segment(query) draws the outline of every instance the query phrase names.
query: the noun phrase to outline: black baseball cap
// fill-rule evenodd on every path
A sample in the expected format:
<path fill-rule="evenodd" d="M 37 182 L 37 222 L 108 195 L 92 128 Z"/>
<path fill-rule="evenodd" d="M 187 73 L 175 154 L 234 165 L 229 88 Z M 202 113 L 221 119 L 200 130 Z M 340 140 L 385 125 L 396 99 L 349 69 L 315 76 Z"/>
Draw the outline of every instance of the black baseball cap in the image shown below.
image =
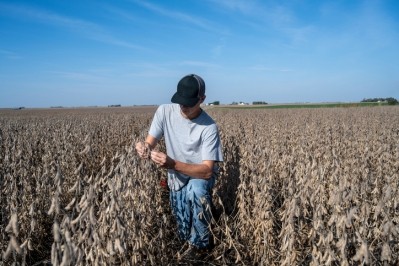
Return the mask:
<path fill-rule="evenodd" d="M 196 105 L 201 97 L 205 95 L 205 84 L 203 79 L 199 76 L 195 74 L 187 75 L 180 80 L 177 86 L 177 91 L 171 99 L 172 103 L 180 104 L 186 106 L 192 107 Z"/>

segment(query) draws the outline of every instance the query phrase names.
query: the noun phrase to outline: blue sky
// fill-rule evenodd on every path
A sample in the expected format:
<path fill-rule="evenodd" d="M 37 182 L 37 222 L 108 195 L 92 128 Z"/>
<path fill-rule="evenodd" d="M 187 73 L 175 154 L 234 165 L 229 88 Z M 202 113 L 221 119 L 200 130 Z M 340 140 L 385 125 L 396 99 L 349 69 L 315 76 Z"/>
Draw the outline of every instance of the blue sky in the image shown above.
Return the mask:
<path fill-rule="evenodd" d="M 233 0 L 212 0 L 146 1 L 136 0 L 114 1 L 63 1 L 59 0 L 11 1 L 0 0 L 0 107 L 105 106 L 112 104 L 139 105 L 169 103 L 180 77 L 190 73 L 196 73 L 204 78 L 207 88 L 207 102 L 218 101 L 222 103 L 264 101 L 271 103 L 359 101 L 364 98 L 389 97 L 399 98 L 399 0 L 349 0 L 317 1 L 293 0 L 289 1 Z"/>

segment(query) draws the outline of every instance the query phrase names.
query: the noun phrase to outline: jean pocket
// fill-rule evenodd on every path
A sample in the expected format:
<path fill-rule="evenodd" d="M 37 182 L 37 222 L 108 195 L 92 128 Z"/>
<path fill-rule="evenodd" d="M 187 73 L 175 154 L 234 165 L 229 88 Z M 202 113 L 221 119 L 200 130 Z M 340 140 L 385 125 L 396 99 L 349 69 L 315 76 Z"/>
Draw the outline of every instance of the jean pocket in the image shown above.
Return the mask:
<path fill-rule="evenodd" d="M 212 177 L 208 179 L 200 179 L 194 178 L 196 179 L 190 179 L 189 183 L 190 183 L 191 187 L 192 186 L 200 187 L 208 191 L 209 191 L 214 187 L 215 181 L 215 177 Z"/>

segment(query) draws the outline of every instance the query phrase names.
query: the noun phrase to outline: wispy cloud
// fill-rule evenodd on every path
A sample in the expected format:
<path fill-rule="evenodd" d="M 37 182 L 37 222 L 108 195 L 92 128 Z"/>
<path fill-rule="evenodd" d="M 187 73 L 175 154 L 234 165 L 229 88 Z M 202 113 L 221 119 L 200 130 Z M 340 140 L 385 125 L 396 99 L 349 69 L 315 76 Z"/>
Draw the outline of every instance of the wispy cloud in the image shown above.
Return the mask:
<path fill-rule="evenodd" d="M 244 14 L 250 14 L 254 12 L 259 6 L 256 1 L 250 0 L 209 0 L 213 5 L 217 5 L 220 6 L 225 9 L 236 11 L 238 11 Z"/>
<path fill-rule="evenodd" d="M 262 34 L 266 32 L 279 33 L 288 42 L 290 46 L 309 40 L 309 33 L 313 30 L 313 26 L 306 23 L 301 22 L 297 15 L 293 10 L 292 4 L 276 2 L 251 0 L 207 0 L 214 5 L 221 7 L 220 12 L 231 12 L 232 17 L 244 25 L 248 26 Z"/>
<path fill-rule="evenodd" d="M 179 63 L 179 65 L 186 66 L 202 67 L 209 68 L 220 68 L 221 66 L 219 65 L 206 62 L 198 61 L 183 61 Z"/>
<path fill-rule="evenodd" d="M 266 72 L 293 72 L 294 70 L 287 68 L 277 68 L 269 67 L 261 65 L 256 65 L 249 67 L 252 70 Z"/>
<path fill-rule="evenodd" d="M 149 2 L 140 0 L 131 0 L 135 3 L 151 11 L 163 16 L 176 20 L 182 21 L 203 29 L 207 31 L 215 32 L 222 32 L 222 31 L 218 25 L 216 25 L 210 21 L 202 18 L 185 13 L 165 8 L 158 5 L 153 4 Z"/>
<path fill-rule="evenodd" d="M 67 29 L 73 32 L 77 33 L 86 38 L 117 46 L 140 50 L 146 50 L 147 48 L 134 44 L 118 38 L 107 32 L 104 28 L 97 24 L 92 22 L 76 18 L 64 16 L 48 10 L 40 9 L 25 5 L 1 4 L 0 2 L 0 9 L 9 16 L 13 16 L 19 19 L 27 19 L 53 26 Z"/>
<path fill-rule="evenodd" d="M 224 44 L 220 44 L 218 45 L 217 45 L 213 48 L 211 52 L 212 52 L 213 56 L 218 57 L 222 54 L 223 49 L 225 46 Z"/>
<path fill-rule="evenodd" d="M 161 78 L 168 77 L 175 77 L 181 75 L 182 72 L 186 72 L 188 68 L 193 69 L 199 68 L 212 69 L 221 68 L 221 66 L 217 64 L 209 63 L 211 62 L 186 60 L 187 61 L 161 63 L 163 64 L 146 62 L 138 63 L 131 63 L 126 66 L 130 69 L 128 76 L 139 77 L 163 77 Z"/>
<path fill-rule="evenodd" d="M 112 14 L 112 17 L 116 17 L 122 19 L 131 21 L 135 21 L 139 19 L 135 16 L 131 14 L 133 13 L 127 11 L 127 10 L 119 8 L 115 6 L 108 4 L 104 4 L 102 8 L 111 14 Z"/>
<path fill-rule="evenodd" d="M 295 45 L 300 45 L 308 42 L 314 34 L 312 34 L 316 32 L 316 28 L 311 25 L 307 25 L 302 27 L 301 26 L 293 27 L 282 28 L 281 31 L 284 32 L 287 37 L 288 37 L 290 41 L 290 45 L 297 46 Z"/>
<path fill-rule="evenodd" d="M 211 50 L 211 55 L 215 58 L 216 58 L 220 57 L 223 53 L 224 49 L 226 46 L 226 39 L 225 37 L 221 37 L 216 45 L 215 43 L 213 47 Z"/>
<path fill-rule="evenodd" d="M 294 20 L 294 16 L 289 7 L 289 6 L 281 4 L 278 1 L 275 3 L 263 1 L 251 0 L 207 0 L 213 5 L 220 6 L 224 13 L 226 10 L 235 13 L 239 13 L 246 16 L 251 21 L 266 22 L 272 25 L 278 26 L 284 24 L 292 22 Z M 241 18 L 242 20 L 241 16 L 236 16 Z"/>
<path fill-rule="evenodd" d="M 98 82 L 104 79 L 105 78 L 101 75 L 97 74 L 88 72 L 66 71 L 48 71 L 49 74 L 60 77 L 65 79 L 84 82 Z"/>
<path fill-rule="evenodd" d="M 178 72 L 171 67 L 172 64 L 165 63 L 163 64 L 156 63 L 142 62 L 134 62 L 126 64 L 125 69 L 128 69 L 128 73 L 127 76 L 138 77 L 149 77 L 153 78 L 158 77 L 171 77 L 176 76 Z"/>
<path fill-rule="evenodd" d="M 399 37 L 397 27 L 393 26 L 395 24 L 394 19 L 396 19 L 391 17 L 380 7 L 381 3 L 370 1 L 364 1 L 360 9 L 359 15 L 355 21 L 354 19 L 354 27 L 357 27 L 359 30 L 359 35 L 364 37 L 363 38 L 371 44 L 382 47 L 388 45 L 392 45 L 397 46 L 397 41 Z"/>
<path fill-rule="evenodd" d="M 338 51 L 342 54 L 351 55 L 347 58 L 362 58 L 369 57 L 368 53 L 373 50 L 380 50 L 379 54 L 383 55 L 385 51 L 392 49 L 396 50 L 397 44 L 399 40 L 399 36 L 397 28 L 396 18 L 391 16 L 383 6 L 383 2 L 377 1 L 364 1 L 350 9 L 336 2 L 320 6 L 320 13 L 324 21 L 334 21 L 334 27 L 319 25 L 316 29 L 318 34 L 313 34 L 314 38 L 312 40 L 318 50 L 331 52 Z"/>
<path fill-rule="evenodd" d="M 18 54 L 12 51 L 0 49 L 0 55 L 5 58 L 13 60 L 21 59 L 22 57 Z"/>

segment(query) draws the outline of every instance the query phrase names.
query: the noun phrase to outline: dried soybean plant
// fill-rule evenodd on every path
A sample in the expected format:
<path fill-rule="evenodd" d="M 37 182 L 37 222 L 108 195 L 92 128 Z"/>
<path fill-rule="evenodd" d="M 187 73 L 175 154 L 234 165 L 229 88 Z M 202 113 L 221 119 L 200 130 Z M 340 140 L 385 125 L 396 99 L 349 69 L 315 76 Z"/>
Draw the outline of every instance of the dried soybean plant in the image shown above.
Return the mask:
<path fill-rule="evenodd" d="M 209 109 L 219 126 L 223 145 L 224 162 L 220 164 L 220 175 L 213 190 L 212 223 L 213 248 L 203 262 L 213 265 L 394 265 L 399 263 L 399 142 L 399 107 L 375 107 L 371 108 L 298 109 L 269 110 Z M 176 255 L 181 247 L 169 205 L 168 192 L 158 183 L 167 176 L 165 170 L 159 169 L 148 159 L 140 159 L 134 148 L 135 142 L 143 140 L 155 109 L 142 112 L 139 108 L 98 109 L 1 111 L 0 122 L 0 206 L 0 244 L 3 265 L 19 264 L 90 265 L 100 264 L 137 265 L 172 265 L 177 263 Z M 160 150 L 165 149 L 161 142 Z"/>
<path fill-rule="evenodd" d="M 222 128 L 228 128 L 232 135 L 236 136 L 240 145 L 236 151 L 242 159 L 238 169 L 240 178 L 236 204 L 239 209 L 232 228 L 241 228 L 240 241 L 250 247 L 248 253 L 251 261 L 268 265 L 297 264 L 328 265 L 340 263 L 352 265 L 358 263 L 381 264 L 386 263 L 391 264 L 397 262 L 398 258 L 392 251 L 397 250 L 395 238 L 398 233 L 397 213 L 398 152 L 397 135 L 398 116 L 396 108 L 334 109 L 307 110 L 229 111 L 233 113 L 218 118 Z M 376 218 L 382 214 L 382 205 L 386 208 L 383 220 Z M 386 190 L 386 195 L 377 195 Z M 233 123 L 240 126 L 231 127 Z"/>

